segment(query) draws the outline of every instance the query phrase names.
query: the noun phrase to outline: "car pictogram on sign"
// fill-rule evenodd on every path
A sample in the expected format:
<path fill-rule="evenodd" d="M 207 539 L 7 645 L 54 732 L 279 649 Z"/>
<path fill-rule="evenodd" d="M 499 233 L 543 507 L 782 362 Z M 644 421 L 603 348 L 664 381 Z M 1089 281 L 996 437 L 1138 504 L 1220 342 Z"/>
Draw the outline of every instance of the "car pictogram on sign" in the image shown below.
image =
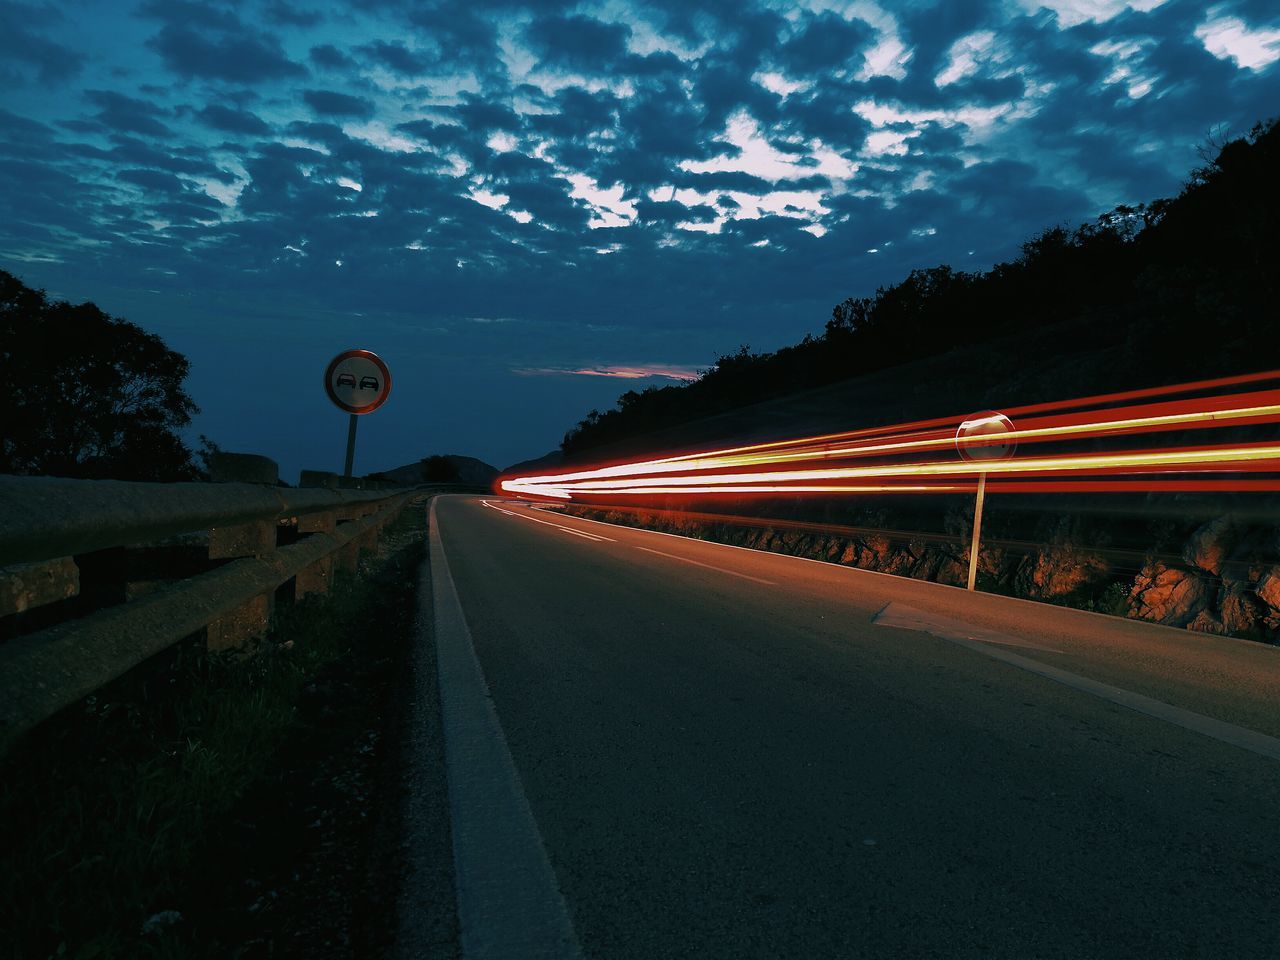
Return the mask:
<path fill-rule="evenodd" d="M 386 401 L 392 386 L 391 374 L 386 364 L 375 354 L 368 350 L 347 350 L 332 359 L 325 372 L 325 389 L 331 401 L 342 410 L 351 414 L 366 414 L 378 408 Z"/>

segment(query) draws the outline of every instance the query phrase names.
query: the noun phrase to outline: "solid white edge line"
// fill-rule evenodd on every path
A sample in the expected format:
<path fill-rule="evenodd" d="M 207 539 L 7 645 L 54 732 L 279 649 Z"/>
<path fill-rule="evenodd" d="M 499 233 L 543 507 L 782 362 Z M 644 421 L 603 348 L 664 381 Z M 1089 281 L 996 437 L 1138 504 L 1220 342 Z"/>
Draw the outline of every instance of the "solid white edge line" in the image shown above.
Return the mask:
<path fill-rule="evenodd" d="M 439 529 L 436 498 L 432 500 L 429 515 L 429 542 L 435 634 L 461 946 L 463 960 L 581 960 L 581 953 L 570 917 L 514 763 L 481 668 L 449 568 Z"/>

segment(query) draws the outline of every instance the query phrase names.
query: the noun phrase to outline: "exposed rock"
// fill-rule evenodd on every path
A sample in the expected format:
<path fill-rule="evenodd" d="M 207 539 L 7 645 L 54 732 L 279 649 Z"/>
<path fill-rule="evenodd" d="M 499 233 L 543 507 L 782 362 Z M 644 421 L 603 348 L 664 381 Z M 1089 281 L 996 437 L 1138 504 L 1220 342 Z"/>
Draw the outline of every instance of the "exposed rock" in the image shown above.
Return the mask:
<path fill-rule="evenodd" d="M 1006 572 L 1006 565 L 1007 555 L 1004 549 L 996 547 L 980 547 L 978 561 L 978 571 L 997 580 L 1002 580 Z M 966 582 L 967 580 L 967 566 L 968 556 L 966 552 Z"/>
<path fill-rule="evenodd" d="M 1131 608 L 1128 615 L 1132 618 L 1149 620 L 1168 625 L 1182 627 L 1191 623 L 1199 614 L 1210 606 L 1213 592 L 1205 578 L 1196 572 L 1168 566 L 1162 562 L 1146 565 L 1136 578 L 1130 597 Z"/>
<path fill-rule="evenodd" d="M 1232 583 L 1225 588 L 1221 604 L 1221 619 L 1225 630 L 1232 634 L 1244 634 L 1257 629 L 1266 612 L 1266 606 L 1242 583 Z"/>
<path fill-rule="evenodd" d="M 907 549 L 891 551 L 888 555 L 880 564 L 879 569 L 883 572 L 901 576 L 910 576 L 912 570 L 918 559 Z"/>
<path fill-rule="evenodd" d="M 1225 584 L 1238 583 L 1250 583 L 1255 582 L 1260 572 L 1258 568 L 1247 559 L 1231 559 L 1223 562 L 1219 575 Z"/>
<path fill-rule="evenodd" d="M 1274 565 L 1263 570 L 1258 579 L 1256 590 L 1257 596 L 1268 606 L 1275 610 L 1280 610 L 1280 565 Z"/>
<path fill-rule="evenodd" d="M 1038 599 L 1051 599 L 1063 597 L 1106 577 L 1109 572 L 1109 564 L 1096 554 L 1081 550 L 1067 542 L 1040 548 L 1034 555 L 1024 559 L 1017 572 L 1016 583 L 1020 595 Z"/>
<path fill-rule="evenodd" d="M 931 549 L 924 550 L 912 569 L 911 574 L 914 578 L 929 581 L 934 581 L 944 558 L 938 551 Z"/>
<path fill-rule="evenodd" d="M 1193 533 L 1184 548 L 1183 556 L 1188 565 L 1204 570 L 1216 576 L 1222 572 L 1222 568 L 1239 538 L 1239 529 L 1230 517 L 1219 517 L 1204 524 Z"/>
<path fill-rule="evenodd" d="M 961 561 L 950 555 L 945 555 L 936 576 L 937 582 L 957 586 L 967 584 L 967 563 Z"/>
<path fill-rule="evenodd" d="M 1202 609 L 1187 626 L 1188 630 L 1199 632 L 1221 635 L 1227 633 L 1222 621 L 1207 609 Z"/>
<path fill-rule="evenodd" d="M 867 550 L 874 554 L 875 558 L 874 562 L 865 565 L 877 569 L 883 568 L 888 563 L 893 552 L 892 544 L 887 536 L 875 534 L 868 537 L 865 542 Z"/>

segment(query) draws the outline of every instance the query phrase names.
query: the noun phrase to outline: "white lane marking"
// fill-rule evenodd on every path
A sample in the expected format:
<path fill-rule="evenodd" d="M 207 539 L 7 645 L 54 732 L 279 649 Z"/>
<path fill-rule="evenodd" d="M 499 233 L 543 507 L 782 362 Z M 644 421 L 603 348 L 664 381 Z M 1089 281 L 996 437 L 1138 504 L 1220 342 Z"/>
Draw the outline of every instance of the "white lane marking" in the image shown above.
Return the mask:
<path fill-rule="evenodd" d="M 703 562 L 641 546 L 634 546 L 635 549 L 691 564 L 759 583 L 772 586 L 777 584 L 773 581 L 752 576 L 733 570 L 709 564 Z M 484 505 L 492 507 L 500 512 L 556 527 L 567 532 L 590 539 L 611 542 L 618 542 L 612 539 L 580 531 L 513 511 L 508 511 L 489 502 L 481 500 Z"/>
<path fill-rule="evenodd" d="M 947 639 L 959 637 L 1004 646 L 1013 646 L 1053 653 L 1062 654 L 1061 650 L 998 632 L 977 627 L 964 621 L 925 611 L 899 603 L 888 603 L 871 621 L 878 626 L 897 627 L 922 631 Z"/>
<path fill-rule="evenodd" d="M 598 542 L 606 540 L 607 539 L 599 536 L 565 527 L 557 527 L 564 532 Z M 553 526 L 558 526 L 553 524 Z"/>
<path fill-rule="evenodd" d="M 462 957 L 468 960 L 581 960 L 581 951 L 542 838 L 530 808 L 478 660 L 449 568 L 439 530 L 435 497 L 429 513 L 430 569 L 441 703 Z"/>
<path fill-rule="evenodd" d="M 570 527 L 533 517 L 514 511 L 507 510 L 497 506 L 488 500 L 481 500 L 482 505 L 507 515 L 554 527 L 595 541 L 616 542 L 610 538 L 575 530 Z"/>
<path fill-rule="evenodd" d="M 872 621 L 878 625 L 921 630 L 995 659 L 1135 711 L 1274 760 L 1280 760 L 1280 739 L 1175 706 L 1153 698 L 1117 687 L 995 647 L 974 637 L 976 633 L 958 620 L 959 629 L 950 629 L 938 622 L 946 620 L 900 604 L 891 603 Z M 896 618 L 890 611 L 902 615 L 903 620 L 914 620 L 920 626 L 906 627 L 905 623 L 892 622 Z M 891 622 L 882 622 L 887 613 Z"/>
<path fill-rule="evenodd" d="M 694 560 L 684 557 L 667 553 L 642 546 L 635 546 L 634 549 L 661 556 L 698 566 L 762 584 L 773 586 L 777 584 L 773 581 L 744 574 L 740 572 Z"/>

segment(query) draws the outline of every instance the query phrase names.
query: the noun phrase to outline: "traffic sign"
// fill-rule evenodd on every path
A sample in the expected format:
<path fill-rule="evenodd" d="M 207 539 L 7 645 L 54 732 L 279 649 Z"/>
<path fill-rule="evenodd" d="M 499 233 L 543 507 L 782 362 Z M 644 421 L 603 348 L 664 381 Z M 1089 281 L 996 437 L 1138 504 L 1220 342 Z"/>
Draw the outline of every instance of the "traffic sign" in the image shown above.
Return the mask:
<path fill-rule="evenodd" d="M 325 374 L 325 389 L 332 402 L 345 412 L 355 415 L 367 414 L 375 410 L 385 402 L 391 390 L 391 375 L 387 366 L 378 356 L 368 350 L 354 349 L 339 354 L 329 364 Z"/>
<path fill-rule="evenodd" d="M 964 460 L 976 462 L 1003 460 L 1011 458 L 1016 450 L 1016 441 L 1011 441 L 1005 444 L 983 443 L 981 438 L 994 437 L 1014 431 L 1014 426 L 1010 419 L 1004 415 L 993 411 L 973 415 L 961 423 L 956 434 L 956 443 L 959 454 Z"/>

